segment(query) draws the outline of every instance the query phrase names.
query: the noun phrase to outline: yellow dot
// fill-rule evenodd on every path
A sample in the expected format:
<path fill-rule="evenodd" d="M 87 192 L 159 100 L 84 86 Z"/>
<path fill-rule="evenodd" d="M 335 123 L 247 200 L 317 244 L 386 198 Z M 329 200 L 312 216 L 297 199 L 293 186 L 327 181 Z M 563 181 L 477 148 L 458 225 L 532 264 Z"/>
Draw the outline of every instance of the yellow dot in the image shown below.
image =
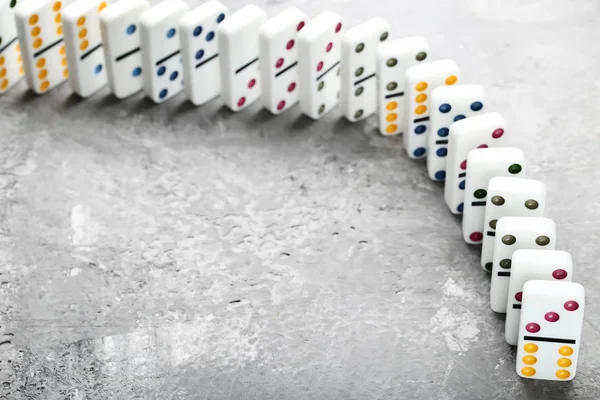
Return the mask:
<path fill-rule="evenodd" d="M 31 36 L 34 37 L 38 36 L 40 34 L 41 30 L 42 29 L 38 26 L 35 26 L 31 31 Z"/>
<path fill-rule="evenodd" d="M 418 95 L 417 94 L 416 101 L 418 103 L 422 103 L 426 101 L 428 97 L 426 94 L 422 93 Z"/>
<path fill-rule="evenodd" d="M 21 64 L 19 71 L 19 74 L 22 75 L 24 74 L 24 68 Z"/>
<path fill-rule="evenodd" d="M 538 351 L 538 347 L 536 344 L 532 343 L 528 343 L 524 345 L 524 350 L 528 353 L 534 353 Z"/>
<path fill-rule="evenodd" d="M 60 1 L 56 1 L 53 6 L 53 11 L 56 12 L 60 10 L 62 6 L 62 3 Z"/>
<path fill-rule="evenodd" d="M 107 5 L 107 3 L 105 2 L 103 2 L 99 5 L 98 10 L 100 13 Z"/>
<path fill-rule="evenodd" d="M 67 66 L 68 63 L 67 58 L 62 58 L 61 63 L 63 66 Z"/>
<path fill-rule="evenodd" d="M 536 372 L 536 371 L 534 368 L 530 367 L 524 367 L 521 371 L 521 373 L 525 376 L 534 376 Z"/>
<path fill-rule="evenodd" d="M 46 63 L 46 59 L 44 58 L 40 58 L 36 63 L 37 68 L 42 68 L 44 67 Z"/>
<path fill-rule="evenodd" d="M 394 101 L 390 101 L 386 106 L 386 109 L 390 111 L 394 110 L 398 107 L 398 103 Z"/>
<path fill-rule="evenodd" d="M 522 360 L 525 364 L 530 365 L 532 365 L 536 363 L 537 362 L 537 358 L 535 356 L 531 355 L 525 355 Z"/>
<path fill-rule="evenodd" d="M 569 346 L 561 346 L 558 351 L 560 355 L 565 356 L 569 356 L 573 354 L 573 348 Z"/>
<path fill-rule="evenodd" d="M 61 24 L 60 27 L 59 25 L 56 31 L 57 35 L 62 35 L 63 33 L 63 28 Z"/>
<path fill-rule="evenodd" d="M 556 373 L 556 377 L 560 379 L 568 379 L 570 376 L 570 372 L 566 370 L 558 370 Z"/>
<path fill-rule="evenodd" d="M 447 86 L 448 85 L 452 85 L 456 83 L 458 78 L 456 76 L 452 75 L 448 77 L 445 82 Z"/>
<path fill-rule="evenodd" d="M 47 76 L 48 75 L 48 71 L 45 69 L 43 69 L 39 72 L 38 77 L 40 80 L 44 80 Z"/>
<path fill-rule="evenodd" d="M 19 52 L 21 51 L 21 48 L 20 43 L 17 43 L 16 46 L 16 51 Z"/>
<path fill-rule="evenodd" d="M 57 13 L 55 16 L 54 20 L 56 24 L 60 24 L 62 21 L 62 15 L 61 13 Z"/>
<path fill-rule="evenodd" d="M 37 49 L 41 47 L 43 43 L 43 40 L 40 38 L 38 38 L 34 40 L 33 45 L 34 48 Z"/>
<path fill-rule="evenodd" d="M 558 366 L 565 368 L 569 367 L 572 365 L 572 361 L 570 359 L 566 358 L 560 358 L 557 362 Z"/>
<path fill-rule="evenodd" d="M 22 55 L 18 55 L 17 59 L 18 63 L 22 63 L 23 59 L 22 60 Z"/>
<path fill-rule="evenodd" d="M 4 56 L 0 56 L 0 66 L 4 65 L 5 60 Z"/>
<path fill-rule="evenodd" d="M 49 81 L 45 80 L 47 81 L 43 81 L 40 85 L 40 90 L 43 92 L 47 91 L 50 85 Z"/>
<path fill-rule="evenodd" d="M 86 20 L 85 16 L 81 16 L 77 21 L 77 26 L 81 27 L 82 26 L 85 24 Z"/>
<path fill-rule="evenodd" d="M 425 82 L 421 82 L 416 85 L 416 90 L 420 92 L 426 90 L 428 88 L 428 84 Z"/>
<path fill-rule="evenodd" d="M 425 113 L 427 111 L 427 107 L 423 105 L 418 105 L 420 106 L 416 107 L 415 112 L 417 115 L 421 115 Z"/>
<path fill-rule="evenodd" d="M 9 81 L 5 79 L 5 80 L 2 81 L 0 85 L 0 88 L 3 90 L 7 89 L 8 85 L 9 85 Z"/>
<path fill-rule="evenodd" d="M 40 17 L 36 14 L 32 14 L 34 15 L 31 15 L 28 21 L 30 25 L 34 25 L 38 22 L 39 18 Z"/>
<path fill-rule="evenodd" d="M 79 33 L 79 38 L 82 39 L 86 37 L 87 35 L 87 29 L 83 28 L 82 28 Z"/>
<path fill-rule="evenodd" d="M 386 132 L 392 134 L 390 133 L 395 133 L 397 131 L 398 127 L 396 124 L 391 124 L 387 126 L 386 131 Z"/>
<path fill-rule="evenodd" d="M 60 50 L 60 54 L 63 55 L 67 54 L 66 53 L 66 49 L 64 45 L 62 46 L 61 46 Z"/>
<path fill-rule="evenodd" d="M 398 116 L 396 113 L 392 113 L 386 116 L 386 120 L 389 122 L 395 122 Z"/>
<path fill-rule="evenodd" d="M 81 51 L 85 51 L 88 47 L 89 46 L 89 42 L 86 40 L 85 40 L 81 42 L 80 47 Z"/>
<path fill-rule="evenodd" d="M 69 76 L 69 71 L 68 69 L 64 69 L 63 72 L 63 74 L 64 78 L 68 78 Z"/>
<path fill-rule="evenodd" d="M 6 76 L 7 72 L 6 68 L 2 68 L 1 70 L 0 68 L 0 78 L 4 78 Z"/>

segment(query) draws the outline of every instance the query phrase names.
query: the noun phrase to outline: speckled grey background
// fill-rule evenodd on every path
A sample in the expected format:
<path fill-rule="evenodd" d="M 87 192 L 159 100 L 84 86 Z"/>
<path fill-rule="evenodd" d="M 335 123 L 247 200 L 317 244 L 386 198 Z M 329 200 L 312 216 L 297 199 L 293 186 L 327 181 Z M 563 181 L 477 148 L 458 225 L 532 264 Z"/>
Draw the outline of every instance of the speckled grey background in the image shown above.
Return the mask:
<path fill-rule="evenodd" d="M 0 399 L 258 399 L 600 399 L 599 277 L 597 271 L 600 211 L 599 71 L 600 5 L 597 0 L 527 0 L 323 1 L 261 1 L 270 16 L 293 5 L 313 16 L 325 8 L 340 13 L 350 27 L 370 17 L 384 16 L 394 25 L 394 37 L 422 34 L 430 40 L 433 58 L 452 57 L 460 64 L 467 82 L 483 84 L 527 155 L 531 177 L 545 181 L 549 186 L 548 215 L 558 224 L 559 248 L 573 253 L 577 280 L 587 287 L 587 305 L 578 375 L 572 383 L 525 381 L 515 375 L 514 350 L 503 341 L 503 321 L 488 306 L 489 276 L 478 266 L 478 249 L 462 243 L 459 220 L 445 209 L 442 186 L 428 180 L 423 163 L 407 159 L 399 139 L 378 137 L 373 119 L 353 125 L 341 120 L 338 108 L 317 123 L 301 116 L 297 106 L 280 117 L 272 117 L 257 104 L 237 115 L 220 108 L 218 101 L 196 109 L 179 96 L 158 107 L 139 96 L 117 102 L 106 90 L 81 101 L 64 85 L 41 98 L 26 91 L 23 83 L 0 99 L 0 336 Z M 248 1 L 227 1 L 233 11 Z"/>

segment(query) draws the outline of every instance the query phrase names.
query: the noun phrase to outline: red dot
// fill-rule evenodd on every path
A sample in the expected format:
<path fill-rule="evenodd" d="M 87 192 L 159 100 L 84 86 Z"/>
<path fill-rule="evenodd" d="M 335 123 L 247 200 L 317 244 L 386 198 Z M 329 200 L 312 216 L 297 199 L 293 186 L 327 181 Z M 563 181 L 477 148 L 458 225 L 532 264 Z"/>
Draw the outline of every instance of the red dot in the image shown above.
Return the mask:
<path fill-rule="evenodd" d="M 499 129 L 494 130 L 492 134 L 492 138 L 496 139 L 502 137 L 504 133 L 504 129 L 501 128 L 497 128 Z"/>
<path fill-rule="evenodd" d="M 296 87 L 296 83 L 294 82 L 292 82 L 288 87 L 288 92 L 290 92 L 294 91 Z"/>
<path fill-rule="evenodd" d="M 283 66 L 284 60 L 283 58 L 279 58 L 276 63 L 276 68 L 281 68 L 282 64 Z"/>
<path fill-rule="evenodd" d="M 297 31 L 299 31 L 305 26 L 305 22 L 303 21 L 301 21 L 297 26 Z"/>
<path fill-rule="evenodd" d="M 465 160 L 460 164 L 460 168 L 463 170 L 466 170 L 467 168 L 467 160 Z"/>
<path fill-rule="evenodd" d="M 488 145 L 484 144 L 482 144 L 477 147 L 479 148 L 488 148 Z"/>
<path fill-rule="evenodd" d="M 322 69 L 324 65 L 325 64 L 321 61 L 320 61 L 317 66 L 317 72 L 320 72 Z"/>
<path fill-rule="evenodd" d="M 480 232 L 473 232 L 472 234 L 471 232 L 470 238 L 472 241 L 477 242 L 481 241 L 483 238 L 483 234 Z"/>
<path fill-rule="evenodd" d="M 283 100 L 279 102 L 277 106 L 277 110 L 280 111 L 284 108 L 286 104 L 285 100 Z"/>
<path fill-rule="evenodd" d="M 522 297 L 523 293 L 521 292 L 519 292 L 515 294 L 515 298 L 518 302 L 522 302 Z"/>
<path fill-rule="evenodd" d="M 339 33 L 342 27 L 342 23 L 341 22 L 337 24 L 335 31 L 337 33 Z"/>
<path fill-rule="evenodd" d="M 252 79 L 248 84 L 249 89 L 250 88 L 253 88 L 254 87 L 256 83 L 256 79 Z"/>
<path fill-rule="evenodd" d="M 245 97 L 241 97 L 238 101 L 237 105 L 239 106 L 237 107 L 242 107 L 245 103 L 246 102 L 246 98 Z"/>
<path fill-rule="evenodd" d="M 568 311 L 574 311 L 578 309 L 579 307 L 579 306 L 578 302 L 574 301 L 567 301 L 566 303 L 565 301 L 564 308 Z"/>
<path fill-rule="evenodd" d="M 549 322 L 557 322 L 559 319 L 560 318 L 558 313 L 553 312 L 549 312 L 545 314 L 544 318 Z"/>
<path fill-rule="evenodd" d="M 553 271 L 552 275 L 554 279 L 561 280 L 566 278 L 568 274 L 567 273 L 564 269 L 556 269 L 558 270 Z"/>
<path fill-rule="evenodd" d="M 292 39 L 287 42 L 286 47 L 287 50 L 291 50 L 294 46 L 295 45 L 295 41 Z"/>
<path fill-rule="evenodd" d="M 531 333 L 536 333 L 540 331 L 540 325 L 536 323 L 528 323 L 525 328 L 526 328 L 527 331 Z"/>
<path fill-rule="evenodd" d="M 331 42 L 329 42 L 326 47 L 326 52 L 330 52 L 333 46 L 333 43 Z"/>

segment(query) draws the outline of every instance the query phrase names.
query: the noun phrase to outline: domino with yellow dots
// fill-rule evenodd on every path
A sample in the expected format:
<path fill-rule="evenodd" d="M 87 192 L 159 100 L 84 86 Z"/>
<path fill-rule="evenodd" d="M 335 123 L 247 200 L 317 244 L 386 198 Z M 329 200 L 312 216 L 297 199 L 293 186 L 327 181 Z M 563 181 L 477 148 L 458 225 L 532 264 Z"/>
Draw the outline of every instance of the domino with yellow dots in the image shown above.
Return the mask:
<path fill-rule="evenodd" d="M 76 93 L 83 97 L 87 97 L 99 90 L 107 84 L 107 76 L 100 27 L 100 13 L 109 3 L 105 0 L 76 0 L 63 11 L 64 38 L 69 68 L 69 84 Z"/>
<path fill-rule="evenodd" d="M 379 132 L 383 135 L 388 136 L 401 134 L 406 127 L 405 108 L 405 85 L 404 75 L 406 70 L 414 65 L 427 62 L 429 53 L 429 46 L 426 38 L 415 36 L 392 41 L 380 44 L 377 48 L 376 53 L 377 93 L 378 104 L 377 108 Z"/>
<path fill-rule="evenodd" d="M 21 47 L 26 81 L 31 90 L 39 94 L 45 93 L 66 80 L 69 74 L 63 36 L 62 9 L 69 1 L 49 0 L 38 0 L 34 1 L 24 1 L 17 6 L 15 15 L 18 37 Z"/>
<path fill-rule="evenodd" d="M 18 41 L 14 15 L 15 8 L 18 2 L 17 0 L 0 0 L 0 94 L 4 93 L 21 80 L 24 74 L 24 70 L 22 64 L 22 58 L 20 46 Z"/>
<path fill-rule="evenodd" d="M 424 158 L 427 154 L 428 136 L 430 133 L 430 117 L 431 113 L 430 106 L 431 102 L 430 100 L 431 92 L 438 87 L 455 85 L 458 82 L 460 71 L 458 66 L 454 60 L 446 59 L 425 64 L 413 66 L 406 71 L 407 119 L 407 128 L 403 135 L 403 143 L 409 157 L 415 159 Z"/>
<path fill-rule="evenodd" d="M 518 375 L 524 378 L 559 381 L 569 381 L 575 377 L 581 338 L 585 300 L 585 291 L 582 285 L 572 282 L 537 280 L 530 280 L 523 286 L 521 315 L 519 327 L 519 336 L 516 360 L 516 371 Z"/>

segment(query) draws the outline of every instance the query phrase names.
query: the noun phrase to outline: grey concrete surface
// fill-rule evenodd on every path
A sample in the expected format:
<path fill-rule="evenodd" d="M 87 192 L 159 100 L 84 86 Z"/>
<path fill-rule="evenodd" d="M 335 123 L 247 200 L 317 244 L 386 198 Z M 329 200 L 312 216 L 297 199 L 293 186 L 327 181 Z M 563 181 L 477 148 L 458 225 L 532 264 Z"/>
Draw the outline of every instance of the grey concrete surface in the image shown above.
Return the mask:
<path fill-rule="evenodd" d="M 274 118 L 256 105 L 237 115 L 220 108 L 218 100 L 197 109 L 179 96 L 157 107 L 140 95 L 118 102 L 105 90 L 86 100 L 78 99 L 65 84 L 41 98 L 26 91 L 23 83 L 0 99 L 0 399 L 258 399 L 599 399 L 600 333 L 599 279 L 597 265 L 600 234 L 600 117 L 599 45 L 600 3 L 596 0 L 531 0 L 318 1 L 259 1 L 270 15 L 295 5 L 312 16 L 327 8 L 341 14 L 350 27 L 370 17 L 384 16 L 394 25 L 394 37 L 422 34 L 430 40 L 433 58 L 453 57 L 463 69 L 465 82 L 485 84 L 496 110 L 503 114 L 527 156 L 531 177 L 545 181 L 549 186 L 548 214 L 558 225 L 558 248 L 572 252 L 577 280 L 587 287 L 587 305 L 578 375 L 572 383 L 525 381 L 515 375 L 515 352 L 503 340 L 503 321 L 488 306 L 489 276 L 478 267 L 478 249 L 462 243 L 459 221 L 445 209 L 442 186 L 428 180 L 423 163 L 407 159 L 399 139 L 378 137 L 373 118 L 355 125 L 341 121 L 338 108 L 317 123 L 300 116 L 298 107 Z M 233 11 L 248 2 L 226 1 Z"/>

